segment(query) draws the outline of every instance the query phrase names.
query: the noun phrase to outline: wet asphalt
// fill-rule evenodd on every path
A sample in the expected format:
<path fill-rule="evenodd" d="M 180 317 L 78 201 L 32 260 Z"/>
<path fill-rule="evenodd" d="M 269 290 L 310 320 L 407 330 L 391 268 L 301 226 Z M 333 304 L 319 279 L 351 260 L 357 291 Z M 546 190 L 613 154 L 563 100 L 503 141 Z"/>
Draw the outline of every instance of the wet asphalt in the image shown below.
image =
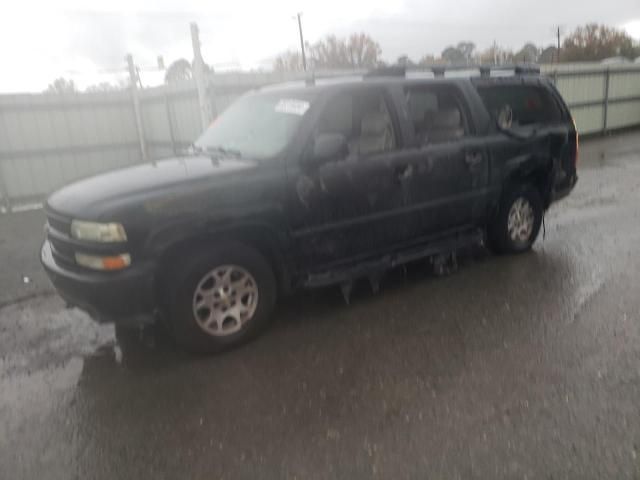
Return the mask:
<path fill-rule="evenodd" d="M 159 332 L 117 334 L 112 326 L 98 326 L 79 310 L 68 310 L 52 292 L 37 263 L 37 246 L 41 237 L 42 212 L 0 216 L 0 251 L 2 255 L 0 327 L 0 479 L 117 479 L 356 478 L 611 479 L 640 478 L 640 135 L 637 131 L 603 140 L 593 140 L 583 144 L 579 183 L 573 195 L 553 207 L 546 217 L 546 238 L 541 237 L 530 254 L 497 258 L 479 249 L 462 255 L 458 272 L 437 278 L 421 263 L 390 273 L 375 296 L 365 282 L 358 284 L 350 306 L 345 305 L 337 288 L 299 294 L 279 307 L 274 325 L 265 336 L 245 347 L 219 356 L 201 357 L 181 353 Z"/>

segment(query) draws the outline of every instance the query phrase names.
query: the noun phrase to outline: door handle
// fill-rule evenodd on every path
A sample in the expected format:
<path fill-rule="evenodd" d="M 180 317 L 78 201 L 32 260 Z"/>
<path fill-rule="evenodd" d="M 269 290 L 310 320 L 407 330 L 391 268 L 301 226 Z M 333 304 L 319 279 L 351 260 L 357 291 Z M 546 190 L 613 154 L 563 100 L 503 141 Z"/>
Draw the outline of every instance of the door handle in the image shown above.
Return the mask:
<path fill-rule="evenodd" d="M 404 165 L 399 165 L 394 168 L 394 173 L 396 177 L 399 181 L 403 181 L 411 177 L 413 173 L 413 166 L 410 164 L 406 164 Z"/>
<path fill-rule="evenodd" d="M 468 152 L 465 156 L 465 162 L 469 167 L 473 167 L 478 165 L 479 164 L 483 161 L 483 156 L 481 152 Z"/>

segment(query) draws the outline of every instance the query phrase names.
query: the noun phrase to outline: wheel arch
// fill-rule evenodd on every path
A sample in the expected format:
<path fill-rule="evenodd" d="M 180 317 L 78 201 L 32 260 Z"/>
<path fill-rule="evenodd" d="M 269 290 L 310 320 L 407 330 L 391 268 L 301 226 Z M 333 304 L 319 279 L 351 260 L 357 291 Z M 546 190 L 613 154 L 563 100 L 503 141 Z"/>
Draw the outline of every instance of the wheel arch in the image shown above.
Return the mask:
<path fill-rule="evenodd" d="M 549 188 L 551 172 L 545 167 L 538 167 L 528 171 L 524 170 L 515 172 L 508 178 L 507 187 L 513 187 L 517 185 L 526 185 L 528 184 L 533 186 L 537 189 L 541 196 L 546 209 L 547 205 L 548 189 Z"/>
<path fill-rule="evenodd" d="M 286 237 L 271 226 L 256 224 L 244 224 L 210 230 L 178 238 L 163 247 L 158 253 L 158 267 L 154 289 L 155 296 L 162 305 L 169 282 L 171 268 L 186 252 L 209 248 L 214 248 L 218 245 L 231 243 L 241 244 L 256 250 L 267 260 L 277 280 L 277 288 L 280 293 L 287 294 L 292 290 L 292 269 L 285 254 L 286 248 Z"/>
<path fill-rule="evenodd" d="M 549 206 L 551 202 L 551 190 L 553 171 L 551 158 L 544 161 L 536 161 L 530 157 L 523 161 L 522 159 L 518 162 L 513 162 L 510 168 L 506 174 L 502 186 L 501 192 L 492 208 L 492 215 L 496 215 L 501 199 L 511 190 L 521 185 L 532 185 L 539 193 L 542 199 L 545 211 Z"/>

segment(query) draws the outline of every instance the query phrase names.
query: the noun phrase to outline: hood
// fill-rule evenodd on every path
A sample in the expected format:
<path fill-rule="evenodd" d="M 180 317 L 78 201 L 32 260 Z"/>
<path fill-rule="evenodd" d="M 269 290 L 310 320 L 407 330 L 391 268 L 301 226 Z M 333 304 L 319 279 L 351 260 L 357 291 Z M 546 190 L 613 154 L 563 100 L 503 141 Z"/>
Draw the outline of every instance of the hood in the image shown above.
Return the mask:
<path fill-rule="evenodd" d="M 177 187 L 184 188 L 185 183 L 211 182 L 213 178 L 226 177 L 240 171 L 255 168 L 256 163 L 252 161 L 231 159 L 214 160 L 206 156 L 190 156 L 151 162 L 106 173 L 75 182 L 57 191 L 50 196 L 47 202 L 48 207 L 59 213 L 79 218 L 95 218 L 107 210 L 111 206 L 125 202 L 130 198 L 145 198 L 156 192 L 173 190 Z"/>

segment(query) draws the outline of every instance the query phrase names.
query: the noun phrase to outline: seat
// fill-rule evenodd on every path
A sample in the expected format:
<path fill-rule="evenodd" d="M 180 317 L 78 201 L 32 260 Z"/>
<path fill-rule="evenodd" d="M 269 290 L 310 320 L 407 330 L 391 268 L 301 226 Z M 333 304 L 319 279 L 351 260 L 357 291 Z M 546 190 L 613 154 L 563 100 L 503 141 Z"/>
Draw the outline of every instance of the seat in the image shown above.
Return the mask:
<path fill-rule="evenodd" d="M 429 111 L 425 112 L 425 118 L 424 122 L 425 128 L 425 138 L 423 142 L 438 143 L 456 140 L 464 136 L 464 129 L 462 125 L 462 118 L 458 108 L 454 107 L 436 111 Z"/>
<path fill-rule="evenodd" d="M 389 150 L 393 148 L 393 135 L 389 117 L 386 113 L 378 112 L 374 112 L 363 115 L 361 122 L 361 136 L 349 143 L 350 154 L 367 154 Z"/>

